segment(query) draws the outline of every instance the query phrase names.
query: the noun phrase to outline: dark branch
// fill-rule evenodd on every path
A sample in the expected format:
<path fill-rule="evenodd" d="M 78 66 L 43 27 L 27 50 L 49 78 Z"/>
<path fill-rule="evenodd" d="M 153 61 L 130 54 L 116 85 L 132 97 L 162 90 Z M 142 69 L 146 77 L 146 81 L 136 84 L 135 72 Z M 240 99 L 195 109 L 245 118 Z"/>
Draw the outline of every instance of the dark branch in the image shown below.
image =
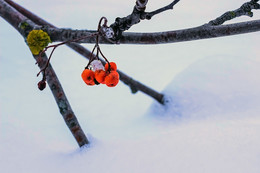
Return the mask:
<path fill-rule="evenodd" d="M 49 36 L 51 37 L 52 41 L 54 41 L 60 39 L 55 36 L 68 35 L 71 38 L 79 38 L 79 35 L 75 32 L 76 33 L 71 33 L 67 32 L 64 30 L 56 28 L 55 26 L 47 22 L 29 11 L 17 4 L 10 0 L 6 0 L 6 1 L 24 15 L 31 20 L 37 24 L 40 25 L 48 26 L 49 27 L 43 27 L 48 30 L 48 29 L 53 31 L 53 34 Z M 132 93 L 137 93 L 135 92 L 140 91 L 150 96 L 162 104 L 164 103 L 163 94 L 160 93 L 152 89 L 145 85 L 130 77 L 121 71 L 117 70 L 120 76 L 120 80 L 130 87 Z M 75 51 L 82 55 L 84 57 L 88 59 L 90 59 L 91 55 L 91 52 L 82 46 L 76 43 L 67 43 L 69 44 L 65 44 Z M 83 36 L 88 35 L 97 31 L 89 31 L 82 33 L 81 34 L 79 30 L 78 32 Z M 91 42 L 95 43 L 95 39 L 91 39 Z M 54 33 L 57 32 L 62 33 L 59 31 L 63 31 L 63 34 Z M 64 36 L 63 38 L 63 40 L 67 38 Z M 109 44 L 110 42 L 105 39 Z M 103 64 L 105 64 L 105 61 L 103 61 Z M 68 39 L 71 40 L 73 39 Z"/>
<path fill-rule="evenodd" d="M 238 17 L 245 15 L 251 17 L 253 16 L 253 12 L 251 11 L 254 9 L 260 9 L 260 4 L 256 3 L 260 0 L 252 0 L 249 2 L 244 3 L 241 7 L 233 11 L 229 11 L 225 13 L 219 17 L 214 20 L 211 21 L 207 24 L 212 25 L 220 25 L 227 21 L 235 18 Z"/>
<path fill-rule="evenodd" d="M 222 25 L 216 26 L 208 25 L 208 24 L 197 27 L 179 30 L 169 31 L 164 32 L 144 33 L 136 33 L 124 32 L 120 40 L 120 44 L 161 44 L 181 42 L 188 41 L 204 39 L 235 35 L 248 33 L 260 31 L 260 20 L 252 20 L 254 21 L 243 22 L 232 24 Z M 45 32 L 46 31 L 54 42 L 57 41 L 61 42 L 73 39 L 78 35 L 83 35 L 81 36 L 88 35 L 95 31 L 83 30 L 78 30 L 50 28 L 46 28 Z M 92 38 L 87 38 L 79 41 L 81 43 L 95 43 L 95 40 Z M 100 38 L 100 43 L 107 44 L 112 44 L 104 38 Z"/>
<path fill-rule="evenodd" d="M 167 10 L 172 10 L 174 5 L 178 3 L 180 0 L 176 0 L 174 1 L 170 4 L 166 6 L 156 10 L 152 12 L 149 12 L 145 13 L 145 18 L 149 20 L 155 15 L 156 15 Z"/>
<path fill-rule="evenodd" d="M 230 36 L 234 35 L 260 31 L 260 20 L 253 20 L 255 21 L 244 22 L 232 24 L 224 25 L 217 26 L 205 25 L 198 27 L 180 30 L 164 32 L 148 33 L 124 33 L 120 41 L 121 44 L 159 44 L 172 43 L 188 41 L 199 40 L 204 39 L 221 37 L 226 36 Z"/>
<path fill-rule="evenodd" d="M 50 63 L 48 67 L 46 70 L 46 79 L 50 89 L 53 95 L 58 106 L 60 112 L 67 126 L 76 140 L 79 146 L 81 147 L 87 144 L 89 144 L 89 142 L 82 129 L 72 109 L 59 81 L 58 78 L 55 73 L 53 68 L 52 67 Z M 47 56 L 44 54 L 39 60 L 38 56 L 34 56 L 35 60 L 39 63 L 37 63 L 40 69 L 44 68 L 48 60 Z"/>
<path fill-rule="evenodd" d="M 173 43 L 178 42 L 195 40 L 202 39 L 233 35 L 260 31 L 260 20 L 239 23 L 227 25 L 215 26 L 205 25 L 198 27 L 188 29 L 172 31 L 165 32 L 149 33 L 123 33 L 119 43 L 128 44 L 152 44 Z M 88 35 L 96 31 L 83 30 L 79 30 L 61 29 L 56 28 L 44 27 L 50 36 L 53 41 L 65 41 L 74 39 L 80 36 Z M 129 85 L 132 91 L 139 90 L 149 95 L 152 95 L 146 91 L 146 89 L 140 89 L 146 87 L 138 82 L 126 76 L 125 77 L 123 72 L 120 76 L 123 82 Z M 89 57 L 91 53 L 83 47 L 75 43 L 71 43 L 67 45 L 87 58 Z M 40 25 L 47 25 L 53 27 L 54 26 L 46 22 L 40 18 L 34 15 L 26 10 L 23 10 L 22 14 L 29 13 L 25 15 L 35 22 Z M 163 95 L 154 91 L 156 96 L 155 99 L 162 103 Z M 83 43 L 95 43 L 95 40 L 90 38 L 80 41 Z M 107 39 L 101 38 L 100 43 L 111 44 Z M 169 9 L 171 5 L 175 4 L 179 1 L 175 1 L 163 8 Z M 147 1 L 143 1 L 143 8 L 139 7 L 138 8 L 144 11 Z M 157 9 L 156 11 L 150 13 L 156 13 Z M 13 2 L 9 0 L 5 1 Z M 17 9 L 22 8 L 21 6 Z M 145 12 L 142 13 L 145 14 Z"/>
<path fill-rule="evenodd" d="M 173 7 L 177 2 L 178 4 L 179 0 L 175 0 L 170 4 L 164 7 L 159 9 L 152 12 L 145 12 L 146 5 L 148 1 L 149 0 L 137 0 L 134 8 L 132 13 L 126 17 L 120 18 L 118 17 L 113 24 L 110 25 L 114 32 L 114 36 L 113 40 L 118 41 L 119 41 L 121 37 L 123 32 L 127 30 L 132 26 L 138 23 L 142 20 L 146 19 L 150 19 L 155 15 L 170 9 L 173 9 Z"/>
<path fill-rule="evenodd" d="M 252 9 L 260 9 L 260 6 L 257 2 L 260 0 L 252 0 L 249 2 L 243 4 L 239 9 L 232 11 L 227 12 L 218 18 L 209 22 L 209 23 L 199 27 L 173 31 L 152 33 L 122 33 L 129 28 L 134 24 L 140 22 L 140 19 L 144 19 L 148 16 L 152 16 L 161 12 L 172 8 L 180 0 L 175 0 L 169 5 L 150 13 L 144 12 L 147 1 L 143 6 L 141 11 L 137 10 L 136 5 L 132 14 L 126 17 L 122 18 L 117 18 L 115 23 L 111 25 L 115 32 L 116 39 L 120 39 L 120 43 L 125 44 L 154 44 L 171 43 L 194 40 L 211 38 L 241 34 L 260 31 L 260 20 L 251 21 L 245 22 L 226 25 L 221 25 L 226 21 L 242 15 L 246 15 L 253 16 Z M 80 31 L 74 30 L 69 30 L 63 29 L 59 31 L 46 31 L 53 37 L 53 41 L 65 41 L 71 39 L 80 34 L 85 35 L 91 33 L 95 31 L 84 30 Z M 94 43 L 94 39 L 86 39 L 81 41 L 81 43 Z M 99 42 L 101 43 L 110 44 L 112 43 L 104 39 Z M 65 35 L 57 33 L 66 33 Z M 69 36 L 69 38 L 65 38 Z"/>
<path fill-rule="evenodd" d="M 54 97 L 58 106 L 60 112 L 63 118 L 75 139 L 80 147 L 90 143 L 89 142 L 80 125 L 73 111 L 59 81 L 59 80 L 50 64 L 49 66 L 46 70 L 46 79 L 50 89 L 51 90 Z M 37 26 L 31 21 L 21 14 L 8 4 L 2 0 L 0 0 L 0 15 L 10 23 L 14 28 L 18 30 L 23 37 L 26 37 L 26 33 L 31 29 Z M 38 56 L 34 56 L 35 60 L 39 63 L 37 63 L 40 69 L 42 69 L 48 61 L 46 55 L 44 55 L 39 60 Z"/>
<path fill-rule="evenodd" d="M 260 8 L 257 2 L 260 0 L 252 0 L 249 2 L 245 3 L 238 9 L 234 11 L 228 12 L 216 19 L 209 22 L 209 23 L 199 27 L 173 31 L 150 33 L 123 33 L 124 30 L 130 27 L 134 24 L 139 22 L 141 18 L 140 14 L 142 13 L 143 15 L 156 14 L 162 11 L 172 8 L 179 0 L 175 0 L 169 5 L 150 13 L 144 12 L 147 1 L 143 1 L 141 6 L 135 6 L 134 12 L 130 15 L 124 18 L 117 18 L 118 21 L 110 26 L 118 32 L 116 35 L 120 34 L 120 43 L 125 44 L 154 44 L 171 43 L 194 40 L 211 38 L 241 34 L 260 31 L 260 20 L 251 21 L 245 22 L 226 25 L 219 25 L 222 23 L 232 18 L 240 16 L 246 14 L 252 14 L 251 10 Z M 81 36 L 88 35 L 96 31 L 84 30 L 77 30 L 50 28 L 46 28 L 48 33 L 53 41 L 65 41 L 74 39 Z M 91 38 L 87 38 L 80 41 L 80 43 L 95 43 L 95 39 Z M 99 43 L 111 44 L 111 42 L 106 39 L 102 38 Z"/>

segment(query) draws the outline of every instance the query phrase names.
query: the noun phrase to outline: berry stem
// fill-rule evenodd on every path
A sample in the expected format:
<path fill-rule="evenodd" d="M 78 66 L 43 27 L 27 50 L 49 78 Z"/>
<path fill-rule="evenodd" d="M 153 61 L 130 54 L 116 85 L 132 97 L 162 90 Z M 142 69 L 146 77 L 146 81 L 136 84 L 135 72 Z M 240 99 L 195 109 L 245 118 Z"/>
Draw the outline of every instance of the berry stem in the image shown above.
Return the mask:
<path fill-rule="evenodd" d="M 97 48 L 100 53 L 107 63 L 108 63 L 109 67 L 109 72 L 110 70 L 110 64 L 108 60 L 102 52 L 99 46 L 97 47 L 99 48 Z"/>
<path fill-rule="evenodd" d="M 90 55 L 90 59 L 86 67 L 85 66 L 85 70 L 86 68 L 87 70 L 92 61 L 96 59 L 96 58 L 93 54 L 98 45 L 96 44 L 93 49 Z"/>
<path fill-rule="evenodd" d="M 49 66 L 50 60 L 53 54 L 53 53 L 58 46 L 59 46 L 73 42 L 76 42 L 83 39 L 90 37 L 98 36 L 100 34 L 97 32 L 94 33 L 86 36 L 84 36 L 80 38 L 75 39 L 66 41 L 64 42 L 53 45 L 48 46 L 44 48 L 45 49 L 41 51 L 39 55 L 39 59 L 42 55 L 42 54 L 46 52 L 49 48 L 53 48 L 46 64 L 43 69 L 41 69 L 37 74 L 37 78 L 42 71 L 43 73 L 43 77 L 45 77 L 45 72 L 48 66 Z"/>
<path fill-rule="evenodd" d="M 110 70 L 110 65 L 108 60 L 104 55 L 101 50 L 99 44 L 99 36 L 102 35 L 101 27 L 103 27 L 101 26 L 107 27 L 107 19 L 106 17 L 102 17 L 99 21 L 97 30 L 96 39 L 96 43 L 91 53 L 89 62 L 88 63 L 86 67 L 84 68 L 87 69 L 89 68 L 89 66 L 93 60 L 98 59 L 99 61 L 99 52 L 101 55 L 109 65 L 109 72 Z M 95 50 L 96 49 L 97 49 L 96 56 L 93 55 L 93 54 Z M 102 26 L 101 25 L 101 24 L 104 19 L 104 22 Z"/>

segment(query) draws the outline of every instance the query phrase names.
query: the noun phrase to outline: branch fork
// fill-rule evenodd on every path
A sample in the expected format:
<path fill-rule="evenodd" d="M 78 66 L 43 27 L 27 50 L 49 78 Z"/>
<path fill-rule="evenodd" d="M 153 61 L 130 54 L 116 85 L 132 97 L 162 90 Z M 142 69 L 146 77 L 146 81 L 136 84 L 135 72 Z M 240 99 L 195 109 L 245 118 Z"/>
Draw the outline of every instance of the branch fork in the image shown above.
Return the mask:
<path fill-rule="evenodd" d="M 93 60 L 98 59 L 99 59 L 99 53 L 103 57 L 108 64 L 110 70 L 110 64 L 109 62 L 102 52 L 99 46 L 99 37 L 102 36 L 111 41 L 110 39 L 114 34 L 107 25 L 107 19 L 106 17 L 102 17 L 99 22 L 97 30 L 98 31 L 89 35 L 78 38 L 53 45 L 48 46 L 46 47 L 39 53 L 38 60 L 36 63 L 37 65 L 39 61 L 40 61 L 42 56 L 49 48 L 53 48 L 48 59 L 48 60 L 43 68 L 37 73 L 37 77 L 42 73 L 43 75 L 42 80 L 38 83 L 38 87 L 41 91 L 42 90 L 46 87 L 46 70 L 48 67 L 50 63 L 51 58 L 56 48 L 62 45 L 67 44 L 72 42 L 76 42 L 86 38 L 92 37 L 96 37 L 96 43 L 91 53 L 89 62 L 85 69 L 87 69 Z M 95 50 L 97 51 L 96 56 L 93 54 Z M 103 24 L 101 23 L 104 22 Z"/>
<path fill-rule="evenodd" d="M 233 34 L 237 34 L 260 31 L 260 20 L 238 24 L 217 26 L 209 26 L 212 25 L 220 25 L 226 21 L 238 16 L 245 15 L 252 17 L 253 13 L 250 11 L 253 9 L 260 9 L 260 5 L 256 2 L 260 0 L 252 0 L 249 2 L 242 5 L 238 10 L 227 12 L 227 14 L 220 17 L 221 20 L 210 21 L 210 24 L 196 28 L 177 31 L 172 31 L 147 35 L 140 33 L 129 34 L 125 33 L 123 37 L 121 38 L 123 32 L 128 29 L 133 25 L 140 22 L 140 20 L 149 19 L 156 14 L 172 8 L 180 0 L 175 0 L 169 5 L 149 13 L 145 12 L 146 7 L 148 0 L 137 0 L 132 14 L 123 18 L 117 18 L 116 22 L 108 27 L 107 25 L 107 21 L 105 20 L 98 33 L 101 36 L 111 43 L 117 42 L 119 40 L 123 43 L 129 43 L 133 39 L 138 41 L 132 42 L 137 44 L 144 43 L 169 43 L 171 37 L 180 41 L 186 41 L 198 39 L 209 38 L 220 36 L 225 36 Z M 67 125 L 80 146 L 81 147 L 89 143 L 89 142 L 81 128 L 71 108 L 54 71 L 49 63 L 51 55 L 48 60 L 45 53 L 48 48 L 40 55 L 43 57 L 34 56 L 38 63 L 38 66 L 42 69 L 44 74 L 46 69 L 46 76 L 43 78 L 45 82 L 46 78 L 57 103 L 61 113 Z M 44 21 L 38 17 L 24 9 L 10 0 L 0 0 L 0 15 L 6 20 L 25 37 L 25 30 L 19 27 L 19 23 L 25 20 L 32 21 L 40 25 L 47 25 L 53 28 L 56 28 L 47 22 Z M 128 76 L 122 72 L 118 71 L 121 80 L 125 83 L 130 86 L 133 92 L 141 91 L 152 97 L 162 104 L 167 103 L 167 98 L 163 95 L 153 90 Z M 62 44 L 66 44 L 84 56 L 90 58 L 94 56 L 92 50 L 92 54 L 81 46 L 74 42 L 78 42 L 82 39 L 75 39 L 70 41 L 66 41 Z M 59 45 L 59 44 L 48 47 L 53 49 L 51 53 L 52 56 L 53 52 Z M 212 37 L 212 30 L 217 30 L 221 32 L 217 36 L 216 32 Z M 38 84 L 42 87 L 45 87 L 46 83 L 42 83 Z M 97 32 L 93 32 L 93 37 L 96 36 Z M 159 39 L 153 39 L 156 41 L 150 41 L 155 37 Z M 98 45 L 94 49 L 100 49 Z M 201 31 L 210 31 L 207 33 Z M 12 4 L 10 7 L 7 3 Z M 165 42 L 161 41 L 165 38 Z M 97 51 L 101 54 L 103 52 Z M 34 23 L 32 26 L 36 26 Z"/>
<path fill-rule="evenodd" d="M 116 18 L 115 22 L 109 26 L 113 29 L 114 33 L 113 41 L 119 41 L 122 36 L 122 33 L 127 30 L 132 26 L 140 22 L 140 21 L 145 19 L 150 20 L 154 15 L 158 14 L 167 10 L 173 9 L 173 6 L 179 2 L 181 0 L 175 0 L 170 4 L 166 6 L 152 12 L 145 12 L 146 6 L 146 5 L 148 2 L 148 0 L 137 0 L 132 13 L 129 15 L 125 17 L 121 18 Z"/>

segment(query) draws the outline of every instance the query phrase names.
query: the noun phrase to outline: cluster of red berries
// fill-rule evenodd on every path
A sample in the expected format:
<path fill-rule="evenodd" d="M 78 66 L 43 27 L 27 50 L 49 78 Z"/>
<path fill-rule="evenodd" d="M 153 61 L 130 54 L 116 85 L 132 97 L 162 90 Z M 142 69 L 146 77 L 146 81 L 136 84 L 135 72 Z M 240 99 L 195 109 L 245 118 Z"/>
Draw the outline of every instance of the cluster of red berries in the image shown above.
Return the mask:
<path fill-rule="evenodd" d="M 112 62 L 108 63 L 110 64 L 106 63 L 104 69 L 86 69 L 82 72 L 81 76 L 83 80 L 86 84 L 91 86 L 100 84 L 105 84 L 109 87 L 114 87 L 118 84 L 119 80 L 119 75 L 117 71 L 117 67 L 116 63 Z"/>

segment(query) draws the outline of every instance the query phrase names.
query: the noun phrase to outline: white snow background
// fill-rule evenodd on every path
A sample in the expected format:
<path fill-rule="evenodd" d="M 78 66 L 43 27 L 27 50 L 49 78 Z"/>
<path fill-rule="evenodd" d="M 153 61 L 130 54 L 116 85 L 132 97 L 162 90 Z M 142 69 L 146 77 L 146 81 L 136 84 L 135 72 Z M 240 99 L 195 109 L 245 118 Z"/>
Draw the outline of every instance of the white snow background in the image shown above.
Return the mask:
<path fill-rule="evenodd" d="M 37 83 L 41 78 L 35 77 L 39 70 L 29 50 L 26 46 L 23 39 L 7 22 L 0 17 L 0 168 L 2 173 L 88 172 L 95 173 L 170 173 L 174 172 L 187 173 L 232 173 L 260 173 L 260 115 L 260 79 L 259 32 L 228 37 L 162 45 L 101 45 L 101 48 L 108 59 L 116 62 L 119 69 L 141 82 L 167 95 L 168 104 L 163 107 L 147 96 L 139 92 L 134 95 L 130 94 L 130 89 L 121 82 L 114 89 L 103 86 L 90 87 L 85 85 L 80 76 L 88 61 L 65 46 L 56 49 L 51 62 L 63 86 L 72 107 L 83 129 L 90 139 L 91 145 L 86 148 L 79 149 L 63 120 L 48 87 L 42 92 L 38 90 Z M 101 16 L 106 16 L 111 24 L 116 17 L 122 17 L 128 15 L 132 9 L 135 1 L 103 0 L 90 1 L 80 0 L 71 1 L 65 0 L 48 0 L 42 1 L 16 0 L 23 6 L 59 27 L 78 29 L 95 29 Z M 197 1 L 180 1 L 172 10 L 156 16 L 151 21 L 144 21 L 128 30 L 134 32 L 148 32 L 173 30 L 201 25 L 219 16 L 225 12 L 239 7 L 247 0 L 214 1 L 201 0 Z M 168 1 L 150 1 L 146 10 L 150 11 L 172 2 Z M 237 22 L 256 19 L 260 17 L 259 11 L 254 11 L 254 18 L 242 17 L 226 23 Z M 93 45 L 89 44 L 84 44 L 88 49 L 92 49 Z"/>

